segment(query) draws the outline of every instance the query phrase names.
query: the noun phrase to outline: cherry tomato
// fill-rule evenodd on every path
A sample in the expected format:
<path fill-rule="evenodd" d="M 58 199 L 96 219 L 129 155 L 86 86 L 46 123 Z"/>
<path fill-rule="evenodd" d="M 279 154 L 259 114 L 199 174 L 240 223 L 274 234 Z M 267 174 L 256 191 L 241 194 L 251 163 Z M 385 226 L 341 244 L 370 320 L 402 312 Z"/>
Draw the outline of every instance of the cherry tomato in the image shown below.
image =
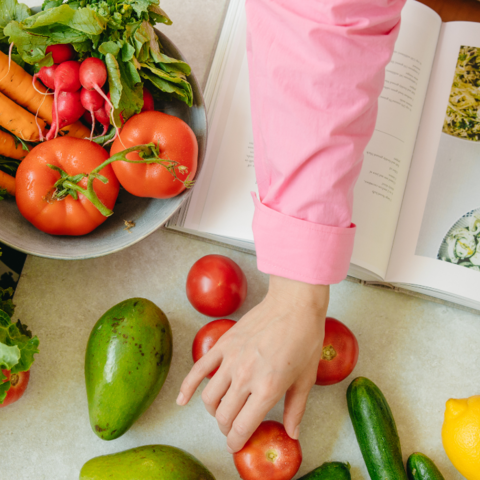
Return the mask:
<path fill-rule="evenodd" d="M 243 303 L 247 294 L 247 281 L 243 272 L 237 264 L 229 258 L 221 255 L 212 254 L 200 258 L 191 268 L 187 276 L 186 289 L 187 297 L 194 308 L 202 314 L 213 317 L 221 317 L 230 315 L 236 311 Z"/>
<path fill-rule="evenodd" d="M 245 445 L 243 449 L 233 455 L 235 465 L 240 475 L 243 480 L 288 480 L 292 479 L 298 470 L 302 461 L 302 453 L 299 441 L 295 440 L 288 436 L 283 425 L 275 421 L 263 421 Z"/>
<path fill-rule="evenodd" d="M 174 168 L 177 179 L 163 166 L 159 164 L 135 164 L 122 161 L 113 162 L 112 166 L 119 181 L 124 188 L 135 196 L 155 198 L 168 198 L 176 196 L 186 188 L 182 182 L 186 180 L 193 180 L 197 169 L 198 146 L 195 135 L 189 126 L 182 120 L 177 117 L 156 111 L 146 111 L 130 118 L 123 127 L 120 134 L 114 142 L 111 149 L 111 156 L 125 149 L 141 144 L 153 143 L 159 146 L 161 158 L 178 163 Z M 140 160 L 140 157 L 136 151 L 127 155 L 128 160 Z"/>
<path fill-rule="evenodd" d="M 30 375 L 30 371 L 17 373 L 18 374 L 11 374 L 10 370 L 2 370 L 3 374 L 7 377 L 4 382 L 11 381 L 11 386 L 8 391 L 5 399 L 1 405 L 0 403 L 0 408 L 11 404 L 15 402 L 21 398 L 28 384 Z"/>
<path fill-rule="evenodd" d="M 330 385 L 338 383 L 347 377 L 353 370 L 357 362 L 359 353 L 359 347 L 356 337 L 348 327 L 336 319 L 327 317 L 325 327 L 325 340 L 324 338 L 322 357 L 318 365 L 316 385 Z"/>
<path fill-rule="evenodd" d="M 70 194 L 60 200 L 54 200 L 52 196 L 54 192 L 54 184 L 60 177 L 60 173 L 50 168 L 48 164 L 58 167 L 70 175 L 88 173 L 103 163 L 109 156 L 106 150 L 93 142 L 87 140 L 70 137 L 58 137 L 58 138 L 39 144 L 29 152 L 18 168 L 16 176 L 16 200 L 20 213 L 33 225 L 44 232 L 55 235 L 83 235 L 89 233 L 107 219 L 86 197 L 79 193 L 76 201 Z M 108 165 L 99 172 L 108 179 L 108 183 L 104 184 L 98 179 L 93 180 L 93 188 L 100 200 L 107 208 L 112 209 L 119 193 L 119 185 L 112 168 Z M 84 178 L 77 184 L 84 189 L 87 187 L 87 178 Z"/>
<path fill-rule="evenodd" d="M 221 319 L 212 321 L 203 326 L 197 333 L 194 339 L 192 347 L 192 356 L 194 363 L 195 363 L 209 351 L 223 334 L 236 324 L 235 321 L 227 319 Z M 218 369 L 218 368 L 207 376 L 207 378 L 211 379 Z"/>

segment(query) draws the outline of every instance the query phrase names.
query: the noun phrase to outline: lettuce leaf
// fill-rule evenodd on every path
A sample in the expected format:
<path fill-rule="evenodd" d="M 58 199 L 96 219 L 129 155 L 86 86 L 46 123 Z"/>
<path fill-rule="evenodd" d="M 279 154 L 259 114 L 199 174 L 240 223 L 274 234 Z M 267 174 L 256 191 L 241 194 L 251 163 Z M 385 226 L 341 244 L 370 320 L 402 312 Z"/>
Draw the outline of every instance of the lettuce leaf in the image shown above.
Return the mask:
<path fill-rule="evenodd" d="M 15 325 L 11 320 L 8 314 L 4 311 L 0 309 L 0 404 L 2 403 L 10 386 L 10 382 L 3 383 L 6 377 L 1 370 L 10 370 L 12 374 L 28 371 L 31 367 L 34 360 L 34 355 L 39 352 L 39 340 L 37 336 L 34 337 L 19 320 Z"/>
<path fill-rule="evenodd" d="M 25 5 L 20 3 L 20 4 L 15 0 L 0 0 L 0 43 L 7 43 L 7 39 L 4 33 L 4 27 L 12 21 L 22 21 L 31 16 L 32 14 L 31 10 Z"/>

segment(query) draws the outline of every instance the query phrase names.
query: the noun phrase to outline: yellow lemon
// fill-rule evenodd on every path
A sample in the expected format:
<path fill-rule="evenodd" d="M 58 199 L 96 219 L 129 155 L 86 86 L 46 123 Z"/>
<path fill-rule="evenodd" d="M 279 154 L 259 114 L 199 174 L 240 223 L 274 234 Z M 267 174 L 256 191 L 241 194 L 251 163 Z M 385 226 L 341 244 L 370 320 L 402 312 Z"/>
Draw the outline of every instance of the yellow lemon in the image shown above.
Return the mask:
<path fill-rule="evenodd" d="M 457 470 L 468 480 L 480 480 L 480 394 L 466 399 L 449 399 L 446 404 L 446 408 L 442 430 L 442 439 L 444 448 L 447 455 Z"/>

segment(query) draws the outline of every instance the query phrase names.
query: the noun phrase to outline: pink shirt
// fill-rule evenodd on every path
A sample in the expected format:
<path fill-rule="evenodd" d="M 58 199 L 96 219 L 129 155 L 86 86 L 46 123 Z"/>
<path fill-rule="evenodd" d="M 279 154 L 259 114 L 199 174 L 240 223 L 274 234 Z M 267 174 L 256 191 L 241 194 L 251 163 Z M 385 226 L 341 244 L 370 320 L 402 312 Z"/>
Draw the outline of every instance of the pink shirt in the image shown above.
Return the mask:
<path fill-rule="evenodd" d="M 336 284 L 346 277 L 353 248 L 355 226 L 351 222 L 354 185 L 359 175 L 365 148 L 373 132 L 377 113 L 377 100 L 384 84 L 384 70 L 391 57 L 399 28 L 401 10 L 406 0 L 246 0 L 248 31 L 247 43 L 255 152 L 255 165 L 260 198 L 256 198 L 253 225 L 258 267 L 263 272 L 315 284 Z"/>

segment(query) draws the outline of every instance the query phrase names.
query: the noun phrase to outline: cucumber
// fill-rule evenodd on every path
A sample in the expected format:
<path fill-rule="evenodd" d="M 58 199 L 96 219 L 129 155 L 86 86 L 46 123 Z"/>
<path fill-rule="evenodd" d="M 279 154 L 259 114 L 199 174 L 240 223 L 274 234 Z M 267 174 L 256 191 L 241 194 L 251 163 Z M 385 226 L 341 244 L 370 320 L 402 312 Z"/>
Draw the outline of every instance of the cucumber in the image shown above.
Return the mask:
<path fill-rule="evenodd" d="M 388 403 L 379 388 L 367 378 L 360 377 L 353 380 L 347 390 L 347 399 L 348 409 L 357 439 L 371 480 L 408 480 L 403 464 L 400 442 L 394 419 Z"/>
<path fill-rule="evenodd" d="M 431 459 L 425 455 L 421 453 L 414 453 L 407 459 L 407 473 L 409 480 L 445 480 L 443 476 L 438 469 Z"/>
<path fill-rule="evenodd" d="M 351 480 L 350 469 L 350 465 L 340 462 L 325 462 L 319 467 L 310 472 L 303 476 L 297 480 Z"/>

